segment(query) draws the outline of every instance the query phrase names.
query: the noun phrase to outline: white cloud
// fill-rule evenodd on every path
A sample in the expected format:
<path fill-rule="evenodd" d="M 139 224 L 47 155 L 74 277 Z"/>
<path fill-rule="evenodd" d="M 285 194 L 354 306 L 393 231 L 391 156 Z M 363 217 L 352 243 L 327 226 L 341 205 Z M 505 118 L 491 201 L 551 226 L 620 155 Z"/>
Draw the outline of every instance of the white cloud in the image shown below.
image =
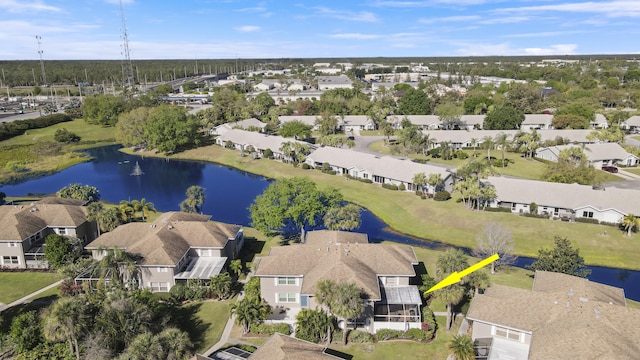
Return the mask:
<path fill-rule="evenodd" d="M 605 2 L 584 2 L 534 6 L 518 7 L 495 9 L 496 12 L 508 13 L 553 12 L 591 13 L 600 14 L 609 17 L 640 17 L 640 1 L 636 0 L 616 0 Z"/>
<path fill-rule="evenodd" d="M 573 31 L 559 31 L 541 32 L 531 33 L 511 34 L 505 35 L 502 37 L 511 38 L 531 38 L 548 37 L 563 36 L 568 35 L 588 33 L 593 31 L 581 30 L 575 30 Z"/>
<path fill-rule="evenodd" d="M 355 12 L 342 10 L 333 9 L 325 7 L 315 7 L 313 8 L 317 13 L 318 15 L 323 16 L 329 17 L 342 20 L 354 21 L 359 22 L 378 22 L 379 20 L 377 16 L 373 13 L 366 11 Z"/>
<path fill-rule="evenodd" d="M 35 11 L 42 11 L 59 12 L 63 11 L 59 8 L 54 6 L 44 4 L 42 1 L 23 1 L 19 2 L 15 0 L 0 0 L 0 9 L 4 9 L 9 12 L 14 13 L 21 13 Z"/>
<path fill-rule="evenodd" d="M 397 1 L 389 0 L 387 1 L 381 0 L 379 1 L 375 1 L 370 5 L 377 7 L 385 7 L 406 8 L 431 7 L 441 5 L 454 5 L 458 6 L 473 5 L 479 5 L 497 1 L 495 0 L 439 0 L 417 1 Z"/>
<path fill-rule="evenodd" d="M 473 43 L 461 43 L 456 51 L 460 56 L 505 56 L 528 55 L 567 55 L 576 54 L 577 44 L 559 44 L 551 45 L 546 48 L 514 48 L 508 43 L 491 44 Z"/>
<path fill-rule="evenodd" d="M 503 24 L 518 23 L 528 21 L 532 19 L 531 17 L 525 16 L 510 16 L 506 17 L 494 18 L 481 21 L 478 23 L 487 25 L 494 24 Z"/>
<path fill-rule="evenodd" d="M 575 50 L 577 49 L 577 45 L 573 44 L 559 44 L 555 45 L 552 45 L 548 48 L 525 48 L 525 54 L 530 55 L 568 55 L 575 54 Z"/>
<path fill-rule="evenodd" d="M 477 20 L 481 18 L 480 16 L 474 15 L 470 15 L 466 16 L 454 16 L 434 18 L 421 18 L 417 21 L 424 24 L 429 24 L 439 22 L 463 22 Z"/>
<path fill-rule="evenodd" d="M 346 39 L 352 39 L 365 40 L 378 39 L 381 37 L 380 35 L 372 34 L 348 33 L 344 33 L 340 34 L 336 34 L 330 35 L 331 38 Z"/>
<path fill-rule="evenodd" d="M 245 26 L 236 27 L 235 30 L 242 32 L 252 32 L 259 31 L 261 28 L 258 26 L 245 25 Z"/>

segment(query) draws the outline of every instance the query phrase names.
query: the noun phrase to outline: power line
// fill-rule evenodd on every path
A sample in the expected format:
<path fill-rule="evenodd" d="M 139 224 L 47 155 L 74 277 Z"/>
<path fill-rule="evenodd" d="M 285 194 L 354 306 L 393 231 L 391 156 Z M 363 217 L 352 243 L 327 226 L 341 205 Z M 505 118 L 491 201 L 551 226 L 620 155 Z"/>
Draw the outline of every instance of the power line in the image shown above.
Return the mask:
<path fill-rule="evenodd" d="M 123 3 L 124 1 L 120 0 L 120 6 L 122 26 L 123 48 L 124 61 L 122 69 L 123 77 L 123 86 L 127 89 L 132 89 L 134 83 L 133 72 L 133 68 L 131 60 L 129 46 L 128 33 L 126 23 L 126 19 L 124 14 Z"/>
<path fill-rule="evenodd" d="M 42 83 L 45 87 L 47 85 L 45 71 L 43 59 L 43 50 L 41 50 L 41 36 L 37 35 L 35 36 L 38 44 L 38 50 L 40 61 L 41 68 L 42 74 Z"/>

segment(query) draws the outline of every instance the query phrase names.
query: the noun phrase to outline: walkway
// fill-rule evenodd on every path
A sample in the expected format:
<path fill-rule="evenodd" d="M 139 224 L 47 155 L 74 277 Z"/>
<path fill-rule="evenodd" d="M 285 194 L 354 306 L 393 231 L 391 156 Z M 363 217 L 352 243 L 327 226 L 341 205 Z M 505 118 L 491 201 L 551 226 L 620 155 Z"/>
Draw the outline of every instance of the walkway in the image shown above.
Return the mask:
<path fill-rule="evenodd" d="M 60 280 L 56 282 L 43 288 L 23 297 L 7 305 L 8 304 L 2 304 L 0 307 L 0 312 L 1 312 L 11 307 L 21 304 L 25 302 L 31 298 L 57 286 L 59 286 L 63 281 L 64 280 Z"/>

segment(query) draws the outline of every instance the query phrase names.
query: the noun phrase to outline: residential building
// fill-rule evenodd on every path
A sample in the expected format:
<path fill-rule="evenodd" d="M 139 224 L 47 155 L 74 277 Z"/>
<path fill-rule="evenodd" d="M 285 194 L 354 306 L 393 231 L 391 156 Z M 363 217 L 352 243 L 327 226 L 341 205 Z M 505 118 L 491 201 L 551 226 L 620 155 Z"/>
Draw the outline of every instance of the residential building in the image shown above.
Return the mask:
<path fill-rule="evenodd" d="M 439 174 L 444 183 L 437 189 L 427 185 L 426 190 L 431 193 L 440 190 L 446 190 L 450 191 L 453 185 L 453 179 L 447 168 L 400 159 L 388 156 L 379 156 L 346 149 L 324 146 L 316 149 L 307 156 L 306 163 L 314 167 L 323 166 L 326 162 L 337 175 L 348 175 L 355 178 L 368 179 L 377 184 L 388 184 L 400 187 L 404 186 L 406 191 L 420 190 L 413 183 L 414 176 L 419 173 L 424 173 L 427 177 L 431 174 Z"/>
<path fill-rule="evenodd" d="M 553 129 L 552 123 L 553 115 L 547 114 L 525 114 L 525 119 L 521 124 L 520 129 L 524 131 L 528 131 L 532 129 L 541 130 L 546 129 L 544 130 Z"/>
<path fill-rule="evenodd" d="M 621 127 L 634 133 L 640 133 L 640 115 L 635 115 L 633 116 L 632 116 L 621 124 Z"/>
<path fill-rule="evenodd" d="M 435 139 L 439 143 L 446 141 L 455 149 L 459 149 L 465 147 L 472 147 L 474 138 L 477 144 L 481 144 L 485 137 L 494 138 L 501 133 L 509 135 L 510 140 L 522 130 L 471 130 L 467 131 L 451 130 L 439 130 L 435 131 L 429 130 L 422 132 L 430 135 L 431 139 Z M 593 143 L 586 137 L 594 131 L 589 129 L 571 130 L 559 130 L 551 129 L 549 130 L 540 130 L 536 132 L 540 137 L 540 142 L 561 140 L 566 143 Z M 526 130 L 525 133 L 530 133 L 530 130 Z"/>
<path fill-rule="evenodd" d="M 600 189 L 595 189 L 591 186 L 575 184 L 567 184 L 512 178 L 491 176 L 483 182 L 485 186 L 493 186 L 496 191 L 496 198 L 491 201 L 489 206 L 509 208 L 515 213 L 531 213 L 531 203 L 538 205 L 535 213 L 548 215 L 555 219 L 573 220 L 577 218 L 587 218 L 609 223 L 619 223 L 625 215 L 632 213 L 636 214 L 640 213 L 640 203 L 636 200 L 640 198 L 640 191 L 636 190 L 611 187 Z"/>
<path fill-rule="evenodd" d="M 561 151 L 576 147 L 582 150 L 585 155 L 589 165 L 594 167 L 601 170 L 603 166 L 614 166 L 618 165 L 625 166 L 634 166 L 638 164 L 639 158 L 635 155 L 627 152 L 623 147 L 616 143 L 596 143 L 583 146 L 569 145 L 562 145 L 540 148 L 536 150 L 536 157 L 547 161 L 557 162 Z"/>
<path fill-rule="evenodd" d="M 391 115 L 386 118 L 387 122 L 391 124 L 394 129 L 402 129 L 402 121 L 406 118 L 411 124 L 416 126 L 422 130 L 434 130 L 440 128 L 440 118 L 436 115 Z"/>
<path fill-rule="evenodd" d="M 221 135 L 231 130 L 236 128 L 246 130 L 253 129 L 257 129 L 262 133 L 267 124 L 254 118 L 247 119 L 235 122 L 227 123 L 217 126 L 209 130 L 209 135 Z"/>
<path fill-rule="evenodd" d="M 476 350 L 476 359 L 511 359 L 515 360 L 560 359 L 636 359 L 640 351 L 640 329 L 637 325 L 640 321 L 640 310 L 627 308 L 623 289 L 593 282 L 586 279 L 559 273 L 536 271 L 533 289 L 529 290 L 493 284 L 484 293 L 475 296 L 468 311 L 467 316 Z"/>
<path fill-rule="evenodd" d="M 340 125 L 346 134 L 352 133 L 359 134 L 359 130 L 375 130 L 376 126 L 374 122 L 368 116 L 364 115 L 347 115 L 339 117 L 338 116 Z"/>
<path fill-rule="evenodd" d="M 318 283 L 323 280 L 331 280 L 337 283 L 354 283 L 362 290 L 365 309 L 361 316 L 355 320 L 355 326 L 374 334 L 380 328 L 406 330 L 410 328 L 420 328 L 421 322 L 420 309 L 422 302 L 417 286 L 412 284 L 416 274 L 414 267 L 418 262 L 412 247 L 404 245 L 389 245 L 362 243 L 360 238 L 356 237 L 347 232 L 339 232 L 333 236 L 326 232 L 311 241 L 296 245 L 272 247 L 268 256 L 260 260 L 255 275 L 260 278 L 261 292 L 262 297 L 275 311 L 268 321 L 294 323 L 296 314 L 302 309 L 314 309 L 320 305 L 315 298 Z"/>
<path fill-rule="evenodd" d="M 351 80 L 347 75 L 340 75 L 336 76 L 317 76 L 316 79 L 318 83 L 318 90 L 328 90 L 340 88 L 346 88 L 350 89 L 354 87 Z"/>
<path fill-rule="evenodd" d="M 287 158 L 287 156 L 281 152 L 282 145 L 288 142 L 294 142 L 312 146 L 311 144 L 293 139 L 274 135 L 270 135 L 238 129 L 231 129 L 216 138 L 216 143 L 221 146 L 225 147 L 229 145 L 234 149 L 248 153 L 255 153 L 259 157 L 263 157 L 264 153 L 267 149 L 271 150 L 275 159 L 281 160 Z"/>
<path fill-rule="evenodd" d="M 177 282 L 185 282 L 190 279 L 208 280 L 223 271 L 230 260 L 236 259 L 244 241 L 242 226 L 209 221 L 210 216 L 206 215 L 177 212 L 168 212 L 160 216 L 152 223 L 129 223 L 119 226 L 112 231 L 103 234 L 85 247 L 95 260 L 101 260 L 113 247 L 121 249 L 134 258 L 139 272 L 139 284 L 141 288 L 149 289 L 155 292 L 168 292 Z M 99 280 L 89 272 L 76 277 L 76 282 L 93 281 Z"/>
<path fill-rule="evenodd" d="M 6 268 L 47 268 L 48 264 L 44 256 L 43 250 L 45 239 L 48 235 L 56 234 L 78 239 L 83 244 L 94 239 L 97 235 L 97 227 L 95 222 L 87 221 L 87 211 L 82 201 L 52 197 L 48 197 L 27 205 L 0 205 L 0 266 Z"/>
<path fill-rule="evenodd" d="M 595 114 L 595 119 L 592 121 L 590 121 L 590 125 L 592 129 L 606 129 L 610 126 L 609 125 L 607 118 L 602 114 Z"/>

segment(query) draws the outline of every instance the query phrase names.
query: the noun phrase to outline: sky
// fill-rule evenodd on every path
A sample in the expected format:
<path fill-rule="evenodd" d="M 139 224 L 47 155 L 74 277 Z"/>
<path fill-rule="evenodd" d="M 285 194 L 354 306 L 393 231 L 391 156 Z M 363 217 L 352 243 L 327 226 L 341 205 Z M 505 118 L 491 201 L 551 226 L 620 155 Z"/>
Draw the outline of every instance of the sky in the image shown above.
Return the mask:
<path fill-rule="evenodd" d="M 401 0 L 353 0 L 331 1 L 281 0 L 264 1 L 222 0 L 122 0 L 131 59 L 323 58 L 382 57 L 495 56 L 529 55 L 640 54 L 640 0 Z M 38 60 L 42 51 L 43 60 L 123 59 L 123 25 L 120 0 L 0 0 L 0 60 Z"/>

